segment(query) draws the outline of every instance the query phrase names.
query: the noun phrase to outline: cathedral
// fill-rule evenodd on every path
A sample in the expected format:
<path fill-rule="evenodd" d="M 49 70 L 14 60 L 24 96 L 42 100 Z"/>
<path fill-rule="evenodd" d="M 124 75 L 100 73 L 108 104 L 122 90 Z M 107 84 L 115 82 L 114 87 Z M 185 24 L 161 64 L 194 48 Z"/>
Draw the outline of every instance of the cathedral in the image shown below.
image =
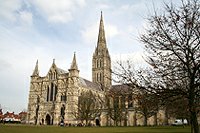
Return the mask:
<path fill-rule="evenodd" d="M 106 96 L 106 92 L 113 91 L 119 94 L 123 90 L 127 91 L 130 89 L 124 85 L 112 85 L 111 68 L 111 60 L 107 46 L 104 27 L 103 18 L 102 13 L 101 13 L 97 45 L 93 54 L 92 61 L 92 82 L 82 77 L 80 77 L 79 72 L 78 64 L 76 60 L 76 54 L 74 53 L 71 64 L 71 67 L 67 70 L 62 69 L 57 66 L 54 60 L 46 76 L 40 76 L 39 71 L 38 64 L 38 60 L 34 70 L 31 76 L 30 87 L 29 93 L 28 106 L 27 123 L 33 124 L 56 125 L 62 121 L 65 123 L 78 124 L 79 122 L 72 113 L 77 111 L 78 99 L 82 92 L 90 91 L 95 94 L 97 94 L 104 99 Z M 136 114 L 136 111 L 134 111 L 134 102 L 129 102 L 124 101 L 126 108 L 126 121 L 124 120 L 121 125 L 125 125 L 132 126 L 138 124 L 142 125 L 143 119 L 140 114 Z M 115 125 L 112 119 L 108 117 L 108 110 L 102 109 L 101 115 L 96 118 L 100 123 L 100 125 L 104 126 Z M 151 117 L 147 124 L 154 125 L 154 117 Z M 160 113 L 161 123 L 162 123 L 164 119 L 163 112 Z M 131 94 L 127 97 L 131 101 L 133 101 Z M 93 121 L 94 125 L 95 125 L 95 120 Z"/>

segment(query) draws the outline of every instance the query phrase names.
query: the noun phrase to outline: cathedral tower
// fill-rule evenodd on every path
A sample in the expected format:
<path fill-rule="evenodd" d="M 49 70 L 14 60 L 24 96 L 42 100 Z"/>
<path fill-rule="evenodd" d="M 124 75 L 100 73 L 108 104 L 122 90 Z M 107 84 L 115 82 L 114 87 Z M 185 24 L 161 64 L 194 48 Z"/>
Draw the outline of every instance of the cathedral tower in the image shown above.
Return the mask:
<path fill-rule="evenodd" d="M 106 90 L 110 88 L 111 86 L 111 61 L 108 49 L 106 43 L 105 33 L 104 28 L 102 12 L 101 13 L 100 23 L 99 30 L 97 45 L 95 51 L 93 55 L 92 64 L 92 80 L 93 82 L 101 84 L 104 90 Z"/>
<path fill-rule="evenodd" d="M 66 113 L 66 117 L 65 115 L 66 120 L 70 123 L 76 120 L 76 118 L 74 114 L 74 113 L 78 112 L 77 104 L 78 106 L 78 101 L 79 93 L 78 95 L 79 89 L 79 73 L 78 66 L 76 60 L 76 54 L 74 53 L 73 59 L 71 65 L 71 66 L 69 70 L 68 84 L 67 93 L 67 100 Z"/>

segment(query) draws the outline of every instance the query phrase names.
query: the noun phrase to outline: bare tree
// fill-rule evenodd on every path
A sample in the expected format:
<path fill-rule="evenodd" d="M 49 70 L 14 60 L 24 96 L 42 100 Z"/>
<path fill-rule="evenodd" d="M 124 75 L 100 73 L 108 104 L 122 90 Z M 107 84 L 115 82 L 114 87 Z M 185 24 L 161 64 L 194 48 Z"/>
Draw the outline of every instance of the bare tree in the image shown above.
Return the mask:
<path fill-rule="evenodd" d="M 162 94 L 167 94 L 167 97 L 172 97 L 176 94 L 187 99 L 190 113 L 192 128 L 194 128 L 194 132 L 197 133 L 199 132 L 197 117 L 197 101 L 199 101 L 200 94 L 199 96 L 200 76 L 200 29 L 200 4 L 198 0 L 187 0 L 186 2 L 182 0 L 182 4 L 179 8 L 175 8 L 173 4 L 169 5 L 165 4 L 165 14 L 159 15 L 155 12 L 154 16 L 149 18 L 150 26 L 146 31 L 146 34 L 141 35 L 141 41 L 145 44 L 146 50 L 148 53 L 148 63 L 154 67 L 154 71 L 158 78 L 162 77 L 162 81 L 166 86 L 155 90 L 164 93 Z"/>
<path fill-rule="evenodd" d="M 79 95 L 78 104 L 78 112 L 75 112 L 73 113 L 75 117 L 83 123 L 85 120 L 85 124 L 88 125 L 89 125 L 91 120 L 93 120 L 97 117 L 100 116 L 102 110 L 103 102 L 102 98 L 98 95 L 92 93 L 92 91 L 85 91 L 87 92 L 82 92 L 80 96 Z"/>
<path fill-rule="evenodd" d="M 180 98 L 176 100 L 172 100 L 168 99 L 168 102 L 167 100 L 165 104 L 164 102 L 166 109 L 167 107 L 168 117 L 172 117 L 180 119 L 183 119 L 181 120 L 185 119 L 189 120 L 189 110 L 187 104 L 188 106 L 188 102 L 187 99 L 183 98 Z"/>
<path fill-rule="evenodd" d="M 107 104 L 108 116 L 114 121 L 114 125 L 117 126 L 118 126 L 119 121 L 121 126 L 121 122 L 123 118 L 123 111 L 125 110 L 125 106 L 124 108 L 123 105 L 120 100 L 121 99 L 120 96 L 116 95 L 108 95 L 107 100 Z"/>
<path fill-rule="evenodd" d="M 147 122 L 149 117 L 153 116 L 157 116 L 156 115 L 158 111 L 159 104 L 159 100 L 157 99 L 155 95 L 147 92 L 145 92 L 137 94 L 136 99 L 137 103 L 137 107 L 136 105 L 135 110 L 144 116 L 144 126 L 147 126 Z M 157 122 L 158 121 L 154 122 L 157 123 Z"/>
<path fill-rule="evenodd" d="M 125 85 L 115 85 L 115 87 L 114 87 L 107 92 L 106 101 L 106 105 L 108 113 L 108 116 L 114 121 L 114 125 L 116 126 L 120 125 L 121 127 L 122 123 L 123 122 L 124 122 L 124 126 L 127 126 L 127 118 L 128 102 L 128 97 L 131 96 L 132 98 L 132 92 L 129 86 Z"/>
<path fill-rule="evenodd" d="M 129 87 L 130 91 L 129 93 L 135 98 L 131 100 L 137 101 L 136 102 L 137 105 L 134 105 L 134 108 L 136 112 L 142 114 L 142 115 L 144 118 L 144 126 L 148 125 L 147 124 L 148 118 L 152 116 L 156 116 L 157 113 L 159 108 L 161 105 L 159 101 L 161 100 L 157 97 L 155 90 L 149 89 L 153 87 L 147 88 L 149 87 L 149 83 L 146 81 L 152 81 L 150 76 L 146 75 L 146 74 L 150 74 L 148 69 L 135 70 L 134 66 L 131 61 L 128 61 L 124 62 L 120 61 L 118 62 L 117 62 L 116 66 L 113 71 L 114 79 L 113 77 L 114 82 L 124 84 Z M 157 124 L 157 121 L 155 121 L 155 124 Z M 146 78 L 144 81 L 144 77 Z"/>
<path fill-rule="evenodd" d="M 151 68 L 147 70 L 143 70 L 138 72 L 132 70 L 130 65 L 124 66 L 120 64 L 121 70 L 121 74 L 119 71 L 114 73 L 120 78 L 122 83 L 130 84 L 135 87 L 141 90 L 145 90 L 149 92 L 154 93 L 161 98 L 167 100 L 167 99 L 176 100 L 182 98 L 186 99 L 188 104 L 187 105 L 190 113 L 191 125 L 191 131 L 195 133 L 199 133 L 199 128 L 197 118 L 197 114 L 199 111 L 198 107 L 200 99 L 200 32 L 200 4 L 198 0 L 182 0 L 182 3 L 180 7 L 176 7 L 172 4 L 165 4 L 165 14 L 160 14 L 155 11 L 154 15 L 149 17 L 148 21 L 150 26 L 146 29 L 145 33 L 140 36 L 141 41 L 145 44 L 145 48 L 147 57 L 146 60 L 148 64 L 150 64 Z"/>

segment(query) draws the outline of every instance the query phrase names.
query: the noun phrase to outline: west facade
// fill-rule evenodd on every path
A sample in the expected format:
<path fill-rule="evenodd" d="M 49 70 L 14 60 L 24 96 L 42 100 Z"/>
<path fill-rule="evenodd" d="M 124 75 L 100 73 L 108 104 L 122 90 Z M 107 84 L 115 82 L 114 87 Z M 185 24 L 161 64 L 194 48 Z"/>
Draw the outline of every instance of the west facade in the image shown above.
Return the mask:
<path fill-rule="evenodd" d="M 121 85 L 112 85 L 111 78 L 111 60 L 107 46 L 106 42 L 106 38 L 104 28 L 103 18 L 102 14 L 101 14 L 97 44 L 92 59 L 92 82 L 79 76 L 79 71 L 76 59 L 76 54 L 73 55 L 71 66 L 68 70 L 63 70 L 57 66 L 54 60 L 46 76 L 39 76 L 38 60 L 37 62 L 31 78 L 28 104 L 27 123 L 38 124 L 52 125 L 52 124 L 56 125 L 61 122 L 73 124 L 78 124 L 80 121 L 76 119 L 73 113 L 78 111 L 77 107 L 78 103 L 78 99 L 82 92 L 92 91 L 94 94 L 99 96 L 106 101 L 107 94 L 111 91 L 115 91 L 128 90 L 127 86 Z M 134 110 L 135 102 L 133 102 L 134 97 L 129 95 L 126 99 L 130 99 L 125 101 L 126 109 L 124 112 L 126 115 L 126 120 L 121 121 L 119 125 L 125 125 L 129 126 L 138 125 L 143 125 L 143 117 L 138 113 Z M 97 118 L 102 126 L 107 126 L 115 124 L 108 112 L 109 112 L 105 106 L 102 110 L 101 115 L 97 117 Z M 161 122 L 157 124 L 163 124 L 165 119 L 162 110 L 158 114 Z M 151 125 L 155 124 L 155 118 L 153 117 L 149 119 L 148 124 Z M 95 126 L 95 119 L 93 123 Z"/>

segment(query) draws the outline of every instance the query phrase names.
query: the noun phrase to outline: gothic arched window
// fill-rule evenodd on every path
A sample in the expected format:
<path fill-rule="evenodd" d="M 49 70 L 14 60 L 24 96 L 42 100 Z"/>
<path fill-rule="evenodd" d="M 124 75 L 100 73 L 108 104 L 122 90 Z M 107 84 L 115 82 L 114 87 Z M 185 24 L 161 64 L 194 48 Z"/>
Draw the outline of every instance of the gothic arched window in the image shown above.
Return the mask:
<path fill-rule="evenodd" d="M 52 72 L 52 80 L 56 79 L 55 78 L 55 74 L 56 73 Z"/>
<path fill-rule="evenodd" d="M 65 120 L 64 119 L 65 111 L 65 107 L 66 106 L 62 105 L 60 113 L 61 112 L 60 116 L 61 114 L 61 121 Z"/>
<path fill-rule="evenodd" d="M 64 95 L 61 95 L 61 102 L 65 102 L 67 97 L 66 98 L 66 94 L 62 94 Z"/>
<path fill-rule="evenodd" d="M 50 101 L 53 101 L 53 97 L 54 89 L 53 90 L 54 86 L 52 82 L 50 88 Z"/>
<path fill-rule="evenodd" d="M 49 100 L 49 86 L 47 89 L 47 103 Z"/>
<path fill-rule="evenodd" d="M 102 81 L 102 75 L 103 74 L 99 73 L 99 81 Z"/>
<path fill-rule="evenodd" d="M 99 78 L 99 74 L 97 73 L 96 73 L 96 80 L 98 83 L 99 79 L 98 81 Z"/>
<path fill-rule="evenodd" d="M 99 62 L 97 58 L 96 63 L 96 68 L 100 67 L 99 66 Z"/>
<path fill-rule="evenodd" d="M 131 94 L 129 95 L 128 96 L 128 107 L 133 107 L 133 98 Z"/>
<path fill-rule="evenodd" d="M 57 86 L 55 84 L 54 91 L 54 101 L 56 101 L 57 90 Z"/>
<path fill-rule="evenodd" d="M 100 58 L 99 63 L 99 67 L 102 67 L 103 63 L 102 65 L 102 60 Z"/>
<path fill-rule="evenodd" d="M 57 75 L 56 72 L 54 73 L 55 75 L 54 79 L 57 79 Z"/>

